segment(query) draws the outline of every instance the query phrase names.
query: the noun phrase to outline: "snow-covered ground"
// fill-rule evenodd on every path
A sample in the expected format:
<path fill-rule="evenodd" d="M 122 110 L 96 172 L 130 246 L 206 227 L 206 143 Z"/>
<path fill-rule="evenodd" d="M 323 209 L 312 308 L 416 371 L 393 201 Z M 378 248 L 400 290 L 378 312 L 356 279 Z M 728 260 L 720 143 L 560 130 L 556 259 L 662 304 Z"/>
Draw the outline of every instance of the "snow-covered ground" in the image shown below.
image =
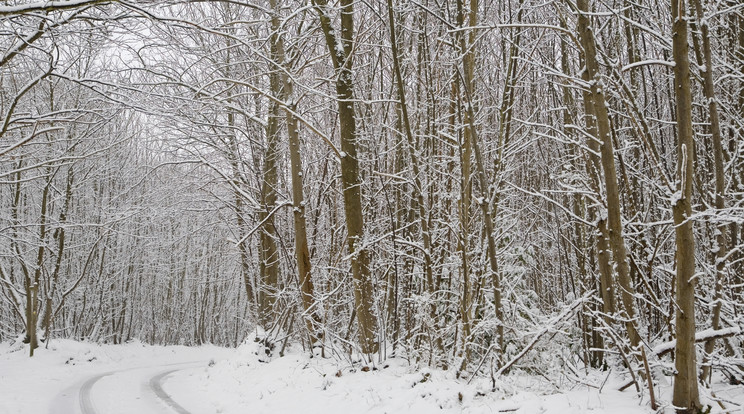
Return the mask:
<path fill-rule="evenodd" d="M 0 414 L 26 414 L 47 413 L 64 414 L 125 413 L 129 414 L 169 412 L 164 403 L 151 391 L 149 381 L 160 373 L 174 369 L 207 366 L 211 360 L 230 358 L 234 350 L 211 346 L 197 347 L 174 346 L 164 347 L 150 346 L 135 342 L 121 345 L 103 345 L 55 339 L 49 345 L 48 350 L 43 343 L 33 358 L 29 358 L 27 346 L 12 346 L 7 343 L 0 344 Z"/>
<path fill-rule="evenodd" d="M 222 414 L 263 413 L 474 413 L 576 413 L 621 414 L 651 413 L 647 393 L 640 399 L 633 386 L 620 393 L 621 379 L 603 372 L 589 373 L 581 382 L 522 375 L 515 373 L 497 380 L 494 392 L 490 378 L 456 379 L 454 372 L 415 367 L 402 358 L 391 358 L 368 371 L 357 364 L 330 358 L 311 358 L 296 347 L 289 346 L 284 357 L 267 357 L 261 345 L 250 341 L 235 350 L 215 347 L 149 346 L 138 343 L 119 345 L 100 345 L 55 339 L 47 349 L 41 348 L 31 360 L 26 355 L 27 348 L 0 343 L 0 414 L 64 413 L 69 414 L 161 413 Z M 720 382 L 716 395 L 731 402 L 744 403 L 744 389 Z M 661 402 L 669 400 L 670 385 L 662 383 L 657 397 Z M 726 412 L 743 412 L 729 403 Z M 717 404 L 711 412 L 724 412 Z"/>
<path fill-rule="evenodd" d="M 214 366 L 175 374 L 165 389 L 194 413 L 368 413 L 492 413 L 505 412 L 528 413 L 648 413 L 644 403 L 639 406 L 634 392 L 620 393 L 609 387 L 601 392 L 591 387 L 575 387 L 572 391 L 557 394 L 549 391 L 554 388 L 544 379 L 523 377 L 507 378 L 498 384 L 499 391 L 491 392 L 491 379 L 458 380 L 454 379 L 454 372 L 429 369 L 413 369 L 406 360 L 393 358 L 377 366 L 375 370 L 363 371 L 357 366 L 331 359 L 311 358 L 291 350 L 284 357 L 269 359 L 262 356 L 261 346 L 248 344 L 238 349 L 234 358 L 217 362 Z M 198 392 L 189 392 L 190 385 L 199 384 Z"/>

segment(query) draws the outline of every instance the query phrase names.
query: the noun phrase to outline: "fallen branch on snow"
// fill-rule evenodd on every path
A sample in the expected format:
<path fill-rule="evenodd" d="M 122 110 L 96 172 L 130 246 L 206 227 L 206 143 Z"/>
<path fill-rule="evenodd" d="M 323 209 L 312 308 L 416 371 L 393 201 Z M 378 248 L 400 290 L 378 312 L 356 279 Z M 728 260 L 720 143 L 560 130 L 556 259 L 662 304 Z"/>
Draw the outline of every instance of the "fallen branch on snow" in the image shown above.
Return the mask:
<path fill-rule="evenodd" d="M 704 342 L 708 340 L 724 338 L 741 334 L 741 329 L 738 327 L 730 327 L 728 328 L 720 329 L 716 330 L 712 329 L 708 329 L 695 334 L 695 342 Z M 661 344 L 655 347 L 653 351 L 656 356 L 661 356 L 673 350 L 676 345 L 676 340 L 672 340 Z"/>

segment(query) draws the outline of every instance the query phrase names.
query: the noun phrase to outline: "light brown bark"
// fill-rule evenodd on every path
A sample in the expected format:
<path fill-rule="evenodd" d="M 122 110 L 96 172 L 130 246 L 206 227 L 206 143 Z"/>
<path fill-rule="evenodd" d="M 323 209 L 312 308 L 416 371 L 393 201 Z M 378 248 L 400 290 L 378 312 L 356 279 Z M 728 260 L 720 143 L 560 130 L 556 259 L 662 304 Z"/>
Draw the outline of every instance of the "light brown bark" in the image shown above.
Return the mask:
<path fill-rule="evenodd" d="M 369 354 L 376 352 L 379 348 L 377 337 L 377 318 L 373 309 L 373 292 L 372 277 L 369 267 L 369 253 L 364 244 L 364 221 L 362 209 L 361 186 L 359 175 L 356 123 L 353 98 L 354 94 L 352 74 L 353 63 L 352 54 L 354 33 L 353 0 L 340 0 L 341 23 L 340 38 L 336 36 L 328 11 L 329 7 L 326 0 L 312 0 L 319 15 L 321 26 L 337 77 L 335 84 L 339 115 L 341 150 L 341 178 L 348 238 L 348 248 L 351 258 L 352 273 L 354 284 L 355 311 L 359 327 L 359 339 L 362 352 Z"/>
<path fill-rule="evenodd" d="M 607 220 L 609 235 L 609 240 L 618 280 L 624 312 L 623 317 L 626 321 L 626 329 L 632 346 L 637 347 L 640 340 L 635 324 L 635 313 L 634 296 L 635 292 L 630 279 L 627 252 L 623 235 L 618 184 L 609 117 L 596 55 L 596 44 L 588 14 L 590 10 L 588 0 L 577 0 L 577 6 L 579 10 L 578 27 L 581 42 L 584 50 L 585 64 L 585 69 L 589 82 L 600 147 L 602 169 L 604 174 L 604 182 L 606 194 Z"/>
<path fill-rule="evenodd" d="M 587 253 L 589 249 L 587 243 L 586 226 L 579 221 L 575 219 L 573 232 L 574 238 L 574 256 L 578 266 L 579 280 L 579 295 L 584 295 L 587 286 L 597 285 L 588 272 Z M 602 335 L 596 335 L 596 342 L 592 319 L 587 312 L 578 312 L 579 324 L 582 330 L 582 344 L 584 348 L 584 360 L 589 362 L 592 367 L 597 368 L 602 365 L 604 352 L 596 351 L 604 348 Z M 564 125 L 571 125 L 574 121 L 571 114 L 575 112 L 575 103 L 570 86 L 564 86 L 563 91 L 563 104 L 565 108 L 563 112 Z M 587 214 L 586 203 L 584 196 L 578 193 L 573 195 L 572 200 L 573 214 L 577 217 L 585 218 Z M 570 75 L 568 44 L 566 40 L 561 40 L 561 67 L 564 74 Z M 574 163 L 574 168 L 581 170 L 589 165 L 581 162 L 582 158 L 579 154 L 580 148 L 570 147 L 569 150 Z M 595 302 L 590 304 L 584 304 L 584 307 L 591 311 L 597 311 L 597 306 Z M 565 22 L 561 20 L 561 27 L 566 27 Z M 587 125 L 593 127 L 593 122 Z"/>
<path fill-rule="evenodd" d="M 602 298 L 602 311 L 607 316 L 605 321 L 610 324 L 609 316 L 616 312 L 615 299 L 614 279 L 612 274 L 611 257 L 611 251 L 609 245 L 609 235 L 606 218 L 599 217 L 600 214 L 595 207 L 592 212 L 593 218 L 597 220 L 597 226 L 595 239 L 599 271 L 600 275 L 599 282 L 600 297 Z M 599 144 L 596 139 L 597 135 L 597 129 L 594 115 L 594 106 L 593 95 L 587 90 L 583 90 L 583 102 L 586 126 L 590 138 L 587 144 L 590 150 L 586 158 L 585 168 L 590 178 L 591 188 L 598 197 L 601 195 L 601 163 L 599 153 Z M 582 74 L 583 81 L 589 81 L 588 75 L 585 70 Z"/>
<path fill-rule="evenodd" d="M 269 328 L 275 321 L 276 317 L 274 307 L 278 290 L 279 270 L 279 258 L 276 240 L 278 236 L 273 217 L 268 217 L 277 206 L 278 164 L 280 154 L 279 150 L 280 140 L 280 121 L 283 111 L 278 101 L 271 100 L 266 131 L 266 149 L 264 154 L 263 173 L 263 180 L 261 189 L 262 209 L 259 213 L 259 221 L 264 223 L 260 234 L 261 260 L 259 268 L 261 280 L 259 291 L 259 319 L 264 328 Z M 283 87 L 278 70 L 271 70 L 269 77 L 270 89 L 273 96 L 277 97 L 281 95 Z M 276 54 L 277 43 L 273 40 L 278 33 L 274 32 L 270 46 L 272 55 Z"/>
<path fill-rule="evenodd" d="M 693 0 L 699 22 L 703 22 L 700 26 L 704 63 L 705 67 L 704 76 L 704 94 L 708 102 L 708 114 L 710 122 L 710 128 L 714 157 L 715 183 L 715 208 L 721 212 L 725 207 L 724 192 L 725 188 L 724 164 L 721 131 L 718 110 L 715 98 L 715 89 L 712 69 L 713 62 L 708 23 L 704 18 L 703 8 L 700 0 Z M 726 238 L 727 226 L 721 222 L 717 227 L 715 244 L 716 248 L 715 255 L 715 274 L 713 300 L 713 306 L 711 316 L 711 327 L 715 330 L 720 329 L 721 304 L 725 266 L 725 259 L 727 255 L 727 242 Z M 707 340 L 704 346 L 704 361 L 709 362 L 709 355 L 713 352 L 715 345 L 715 339 Z M 709 378 L 711 370 L 710 363 L 704 363 L 700 377 L 704 382 Z"/>
<path fill-rule="evenodd" d="M 296 116 L 296 103 L 292 101 L 293 97 L 293 83 L 286 74 L 281 72 L 279 76 L 282 88 L 279 96 L 280 100 L 286 102 L 285 118 L 289 141 L 294 228 L 295 232 L 295 255 L 297 263 L 300 292 L 303 309 L 303 317 L 310 337 L 311 345 L 320 343 L 323 338 L 320 315 L 315 306 L 313 278 L 307 236 L 307 231 L 303 185 L 302 160 L 300 150 L 299 126 Z M 279 9 L 276 0 L 270 0 L 270 5 L 274 13 L 271 18 L 272 32 L 271 40 L 272 44 L 271 52 L 274 63 L 283 69 L 285 62 L 284 40 L 280 33 Z"/>
<path fill-rule="evenodd" d="M 676 330 L 675 364 L 676 372 L 673 393 L 673 404 L 679 414 L 695 413 L 700 407 L 696 370 L 694 293 L 696 284 L 695 275 L 695 249 L 692 217 L 692 186 L 694 178 L 693 157 L 694 149 L 692 119 L 692 100 L 690 86 L 690 70 L 688 38 L 688 27 L 685 12 L 685 0 L 671 0 L 672 20 L 672 40 L 674 65 L 674 91 L 676 95 L 677 140 L 678 150 L 677 173 L 679 181 L 679 186 L 672 205 L 673 218 L 675 226 L 676 254 Z"/>

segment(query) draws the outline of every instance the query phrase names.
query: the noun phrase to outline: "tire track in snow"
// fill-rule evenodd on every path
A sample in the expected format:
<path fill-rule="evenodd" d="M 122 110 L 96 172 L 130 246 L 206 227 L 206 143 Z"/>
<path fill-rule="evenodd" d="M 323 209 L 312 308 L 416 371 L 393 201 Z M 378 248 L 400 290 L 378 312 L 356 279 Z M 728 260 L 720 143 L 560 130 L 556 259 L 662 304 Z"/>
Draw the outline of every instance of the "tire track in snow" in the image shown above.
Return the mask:
<path fill-rule="evenodd" d="M 179 414 L 192 414 L 175 401 L 174 401 L 170 395 L 166 393 L 162 386 L 163 379 L 173 373 L 188 368 L 182 368 L 180 369 L 174 369 L 163 372 L 151 378 L 149 382 L 150 388 L 159 399 Z"/>
<path fill-rule="evenodd" d="M 162 365 L 162 367 L 184 365 L 191 365 L 181 368 L 171 369 L 161 372 L 150 378 L 148 385 L 153 394 L 167 406 L 179 414 L 191 414 L 190 412 L 174 401 L 170 395 L 163 389 L 162 384 L 164 379 L 175 372 L 196 367 L 203 361 L 193 361 L 191 362 L 175 363 Z M 88 379 L 81 385 L 79 393 L 79 403 L 82 414 L 102 414 L 97 411 L 92 398 L 92 390 L 94 385 L 100 380 L 106 377 L 120 373 L 150 367 L 138 367 L 106 372 L 93 376 Z"/>
<path fill-rule="evenodd" d="M 82 414 L 96 414 L 95 406 L 93 403 L 91 396 L 91 391 L 94 384 L 101 379 L 107 376 L 114 374 L 120 371 L 112 371 L 101 374 L 99 374 L 90 378 L 83 383 L 80 389 L 79 398 L 80 406 Z"/>

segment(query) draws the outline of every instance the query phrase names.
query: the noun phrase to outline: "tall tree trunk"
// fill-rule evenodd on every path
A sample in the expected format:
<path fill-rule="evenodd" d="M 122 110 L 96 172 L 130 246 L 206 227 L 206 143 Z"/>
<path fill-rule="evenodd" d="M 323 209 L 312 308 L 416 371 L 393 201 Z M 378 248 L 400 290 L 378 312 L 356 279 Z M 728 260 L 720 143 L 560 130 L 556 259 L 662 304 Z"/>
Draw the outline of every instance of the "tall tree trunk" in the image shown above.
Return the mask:
<path fill-rule="evenodd" d="M 230 148 L 229 161 L 231 167 L 232 181 L 231 186 L 233 190 L 233 208 L 235 215 L 238 239 L 242 240 L 247 231 L 246 226 L 243 195 L 241 190 L 242 182 L 239 164 L 239 149 L 236 136 L 231 132 L 228 138 L 228 144 Z M 253 283 L 250 276 L 251 264 L 250 254 L 247 244 L 245 242 L 238 244 L 240 264 L 240 272 L 242 276 L 244 288 L 247 296 L 247 309 L 252 308 L 257 302 Z M 231 110 L 228 114 L 228 126 L 235 126 L 234 118 L 234 114 Z"/>
<path fill-rule="evenodd" d="M 690 83 L 690 70 L 687 19 L 684 0 L 671 0 L 672 22 L 672 39 L 674 66 L 674 88 L 676 95 L 677 140 L 678 148 L 677 172 L 679 179 L 679 187 L 673 199 L 672 209 L 675 228 L 676 250 L 676 331 L 675 364 L 676 372 L 673 393 L 673 404 L 679 414 L 694 414 L 700 407 L 696 370 L 694 293 L 695 289 L 695 251 L 692 216 L 692 186 L 694 178 L 693 159 L 694 146 L 692 120 L 692 101 Z"/>
<path fill-rule="evenodd" d="M 262 209 L 259 213 L 259 222 L 263 223 L 260 235 L 261 258 L 259 267 L 261 283 L 259 288 L 258 307 L 258 313 L 260 324 L 268 330 L 275 321 L 274 306 L 278 290 L 279 268 L 279 257 L 276 240 L 278 236 L 273 217 L 270 217 L 277 203 L 278 167 L 280 136 L 279 122 L 282 113 L 280 104 L 272 99 L 270 104 L 266 132 L 266 148 L 264 154 L 262 188 L 261 186 Z M 281 96 L 283 87 L 278 70 L 272 70 L 269 76 L 271 93 L 276 97 Z M 273 43 L 269 46 L 273 49 L 277 46 Z M 272 54 L 277 52 L 272 50 Z"/>
<path fill-rule="evenodd" d="M 319 344 L 323 338 L 320 315 L 315 305 L 313 280 L 308 243 L 303 186 L 302 160 L 300 152 L 300 142 L 298 121 L 296 115 L 296 104 L 293 100 L 293 83 L 285 73 L 281 72 L 278 75 L 281 81 L 282 88 L 278 97 L 281 102 L 286 102 L 285 113 L 286 124 L 289 140 L 289 147 L 291 170 L 291 178 L 293 205 L 293 216 L 295 235 L 295 253 L 298 270 L 298 276 L 303 313 L 311 344 Z M 271 41 L 272 45 L 271 49 L 272 59 L 279 66 L 283 68 L 285 64 L 285 57 L 284 40 L 280 32 L 279 8 L 276 0 L 270 0 L 270 5 L 273 12 L 271 19 L 272 30 Z"/>
<path fill-rule="evenodd" d="M 738 243 L 734 243 L 734 239 L 738 238 L 740 242 L 744 236 L 738 232 L 744 228 L 744 226 L 732 222 L 731 229 L 731 242 L 732 250 L 736 250 L 730 261 L 738 263 L 733 269 L 734 277 L 733 283 L 737 286 L 734 290 L 735 294 L 740 295 L 744 286 L 744 255 L 741 249 L 736 249 Z M 739 69 L 740 73 L 744 73 L 744 17 L 739 14 L 731 14 L 730 28 L 735 31 L 736 45 L 736 51 L 733 55 L 739 60 L 735 64 Z M 738 84 L 739 89 L 737 106 L 739 113 L 744 113 L 744 81 L 740 81 Z M 738 169 L 738 180 L 740 184 L 744 182 L 744 166 L 740 161 Z M 740 140 L 744 139 L 744 128 L 739 128 L 738 135 Z M 729 145 L 734 146 L 736 141 L 732 138 Z M 741 201 L 741 197 L 737 197 L 737 201 Z"/>
<path fill-rule="evenodd" d="M 433 296 L 436 291 L 433 274 L 432 249 L 431 236 L 429 228 L 429 217 L 427 213 L 419 159 L 416 153 L 418 142 L 413 133 L 409 117 L 405 86 L 400 65 L 393 0 L 388 0 L 388 16 L 394 75 L 397 88 L 401 118 L 405 135 L 407 139 L 403 146 L 411 163 L 414 196 L 422 239 L 424 262 L 424 271 L 427 291 L 430 296 L 429 314 L 432 319 L 432 324 L 436 325 L 436 304 Z M 443 350 L 441 337 L 437 336 L 435 342 L 439 351 Z"/>
<path fill-rule="evenodd" d="M 235 111 L 231 108 L 227 108 L 227 125 L 229 129 L 227 138 L 228 150 L 227 156 L 230 166 L 231 180 L 230 184 L 233 194 L 233 208 L 235 216 L 238 240 L 243 240 L 247 231 L 245 216 L 246 212 L 243 192 L 244 180 L 241 171 L 241 155 L 240 146 L 235 132 L 236 128 Z M 255 283 L 251 279 L 251 257 L 246 241 L 238 244 L 240 266 L 240 270 L 246 295 L 246 307 L 252 317 L 253 311 L 257 308 L 258 300 Z M 229 36 L 226 40 L 225 77 L 230 78 L 232 74 L 231 69 L 233 41 Z M 227 103 L 232 104 L 232 90 L 227 89 Z M 228 16 L 231 12 L 229 4 L 225 4 L 225 12 Z"/>
<path fill-rule="evenodd" d="M 360 345 L 362 352 L 369 354 L 376 352 L 379 348 L 377 337 L 377 318 L 374 311 L 372 276 L 369 267 L 369 257 L 367 249 L 364 245 L 364 222 L 362 206 L 358 159 L 356 123 L 353 98 L 352 58 L 354 30 L 353 0 L 340 0 L 340 18 L 341 24 L 340 39 L 336 34 L 329 16 L 327 0 L 312 0 L 319 15 L 321 26 L 337 77 L 335 82 L 339 116 L 341 148 L 342 152 L 341 163 L 341 177 L 348 238 L 348 247 L 351 258 L 352 273 L 354 281 L 355 312 L 359 326 Z"/>
<path fill-rule="evenodd" d="M 704 94 L 708 102 L 708 108 L 714 156 L 715 184 L 715 207 L 720 214 L 725 207 L 724 193 L 725 189 L 724 163 L 722 141 L 719 117 L 715 94 L 713 74 L 713 62 L 708 23 L 704 15 L 701 0 L 693 0 L 701 30 L 704 63 L 705 67 L 704 76 Z M 715 246 L 715 286 L 712 300 L 713 304 L 711 319 L 711 325 L 714 330 L 720 329 L 721 304 L 725 267 L 725 262 L 728 250 L 726 237 L 727 225 L 720 222 L 717 226 Z M 704 346 L 704 363 L 700 378 L 705 382 L 709 378 L 711 370 L 709 356 L 714 351 L 715 339 L 709 339 Z"/>
<path fill-rule="evenodd" d="M 473 302 L 471 272 L 469 260 L 470 251 L 470 211 L 472 192 L 472 163 L 473 149 L 472 145 L 473 129 L 470 121 L 471 113 L 464 107 L 469 103 L 464 95 L 471 89 L 467 82 L 472 82 L 472 74 L 475 57 L 471 42 L 475 39 L 471 30 L 466 38 L 467 30 L 456 32 L 456 50 L 462 66 L 456 69 L 454 85 L 456 89 L 457 115 L 463 125 L 460 146 L 461 181 L 459 207 L 460 230 L 458 249 L 461 256 L 461 268 L 463 281 L 460 311 L 463 326 L 462 333 L 463 348 L 465 353 L 459 370 L 464 370 L 471 356 L 470 348 Z M 475 11 L 471 9 L 474 2 L 477 6 L 477 0 L 472 0 L 467 11 L 463 0 L 457 0 L 457 27 L 465 29 L 466 25 L 473 26 L 472 22 L 475 18 Z"/>
<path fill-rule="evenodd" d="M 593 286 L 597 284 L 589 278 L 587 267 L 588 238 L 586 234 L 586 226 L 577 220 L 574 225 L 575 246 L 574 251 L 575 259 L 578 265 L 580 278 L 580 289 L 579 294 L 583 296 L 586 286 Z M 604 348 L 602 335 L 594 335 L 595 330 L 591 328 L 591 320 L 586 312 L 579 312 L 579 322 L 582 328 L 586 353 L 585 362 L 590 361 L 591 366 L 597 368 L 602 365 L 604 352 L 596 351 Z M 570 87 L 566 86 L 563 90 L 563 104 L 565 108 L 563 112 L 564 125 L 570 125 L 574 122 L 571 115 L 575 107 L 575 103 Z M 599 178 L 592 174 L 588 162 L 581 163 L 582 158 L 578 153 L 581 148 L 571 148 L 570 150 L 575 160 L 575 167 L 578 171 L 585 168 L 588 175 L 592 177 L 591 183 L 594 191 L 599 195 Z M 587 215 L 585 198 L 580 194 L 573 194 L 573 212 L 576 217 L 583 217 Z M 564 40 L 561 43 L 561 65 L 563 73 L 570 75 L 568 48 L 568 42 Z M 605 257 L 607 267 L 600 270 L 600 287 L 608 284 L 607 279 L 609 279 L 609 286 L 612 287 L 611 270 L 609 266 L 609 259 Z M 611 314 L 614 310 L 614 304 L 609 300 L 605 306 L 604 296 L 612 292 L 600 293 L 603 300 L 602 309 L 605 314 Z M 593 118 L 585 115 L 587 126 L 587 130 L 592 137 L 596 136 L 596 129 Z M 591 108 L 591 97 L 586 92 L 584 102 L 587 108 Z M 587 310 L 596 312 L 597 304 L 587 304 Z M 597 241 L 606 243 L 606 239 L 601 233 Z M 593 113 L 593 109 L 585 110 L 586 114 Z M 561 22 L 561 26 L 565 28 L 565 22 Z M 595 349 L 595 351 L 588 351 L 588 349 Z M 605 245 L 604 251 L 608 250 Z M 611 304 L 613 308 L 609 308 Z"/>
<path fill-rule="evenodd" d="M 53 308 L 52 303 L 58 280 L 65 248 L 66 237 L 65 226 L 72 196 L 72 188 L 74 177 L 73 166 L 68 166 L 66 185 L 65 192 L 65 197 L 62 210 L 59 215 L 59 228 L 54 232 L 54 237 L 57 241 L 57 248 L 55 265 L 49 285 L 49 289 L 45 294 L 45 305 L 41 328 L 44 333 L 44 338 L 48 340 L 50 333 L 51 325 L 53 317 Z"/>
<path fill-rule="evenodd" d="M 620 206 L 620 202 L 614 155 L 614 150 L 611 135 L 611 127 L 596 55 L 596 44 L 589 16 L 590 9 L 587 0 L 577 0 L 577 6 L 579 10 L 578 27 L 581 42 L 584 50 L 586 71 L 588 76 L 596 120 L 598 136 L 600 143 L 601 160 L 606 193 L 607 219 L 609 234 L 609 240 L 618 277 L 623 307 L 626 314 L 622 318 L 626 320 L 626 329 L 631 342 L 631 346 L 637 347 L 640 341 L 635 324 L 634 290 L 630 279 L 627 252 L 623 235 Z"/>
<path fill-rule="evenodd" d="M 24 309 L 24 313 L 26 333 L 26 339 L 31 344 L 31 332 L 29 328 L 33 326 L 32 321 L 29 320 L 33 313 L 33 309 L 31 271 L 26 264 L 25 260 L 22 260 L 22 253 L 19 245 L 18 228 L 20 228 L 20 213 L 22 197 L 22 184 L 23 159 L 19 159 L 17 166 L 17 171 L 14 177 L 16 181 L 13 191 L 13 195 L 11 205 L 11 221 L 12 225 L 10 242 L 14 252 L 19 262 L 23 275 L 23 281 L 24 291 L 26 299 Z M 33 356 L 33 347 L 31 347 L 31 356 Z"/>
<path fill-rule="evenodd" d="M 609 233 L 607 226 L 607 219 L 601 215 L 596 206 L 591 210 L 591 219 L 597 220 L 596 237 L 596 247 L 598 266 L 600 275 L 599 284 L 600 296 L 602 300 L 602 310 L 605 315 L 612 315 L 616 312 L 615 297 L 615 289 L 610 256 Z M 587 144 L 590 150 L 586 157 L 585 168 L 590 180 L 590 185 L 597 197 L 601 196 L 602 167 L 599 155 L 600 151 L 599 144 L 596 138 L 598 134 L 594 106 L 594 98 L 589 90 L 583 89 L 583 103 L 586 127 L 589 137 Z M 589 81 L 588 71 L 582 71 L 582 79 L 587 82 Z M 610 323 L 609 316 L 604 317 L 608 324 Z"/>
<path fill-rule="evenodd" d="M 27 289 L 28 294 L 27 301 L 27 334 L 29 335 L 30 351 L 30 356 L 33 356 L 34 349 L 38 347 L 37 329 L 38 297 L 38 290 L 40 283 L 46 246 L 45 244 L 47 229 L 47 216 L 49 193 L 52 183 L 53 175 L 51 171 L 51 166 L 47 170 L 47 182 L 42 191 L 41 207 L 39 231 L 39 245 L 37 253 L 37 257 L 33 280 L 28 281 L 29 285 Z"/>

